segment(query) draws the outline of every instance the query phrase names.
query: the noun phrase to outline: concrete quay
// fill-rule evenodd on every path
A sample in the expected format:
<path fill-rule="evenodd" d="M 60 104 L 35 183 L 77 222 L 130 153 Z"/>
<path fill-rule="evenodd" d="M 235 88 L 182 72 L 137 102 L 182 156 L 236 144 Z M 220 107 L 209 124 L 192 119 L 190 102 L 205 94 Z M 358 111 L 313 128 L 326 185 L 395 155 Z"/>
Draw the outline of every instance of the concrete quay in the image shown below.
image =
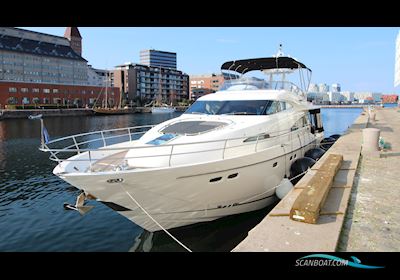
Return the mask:
<path fill-rule="evenodd" d="M 31 115 L 41 114 L 45 117 L 71 116 L 88 116 L 95 115 L 91 108 L 71 108 L 69 109 L 14 109 L 16 110 L 10 109 L 0 109 L 0 120 L 5 119 L 26 118 Z M 151 107 L 133 107 L 129 109 L 128 114 L 143 113 L 151 113 Z M 176 106 L 176 112 L 184 112 L 189 106 Z"/>
<path fill-rule="evenodd" d="M 91 109 L 79 108 L 73 108 L 69 109 L 32 109 L 16 110 L 6 109 L 0 110 L 0 120 L 4 119 L 27 118 L 28 116 L 41 114 L 45 117 L 68 116 L 87 116 L 95 114 Z"/>
<path fill-rule="evenodd" d="M 367 113 L 363 112 L 346 132 L 325 154 L 284 198 L 275 207 L 260 223 L 249 232 L 247 237 L 231 251 L 235 252 L 303 251 L 312 252 L 361 251 L 398 251 L 400 247 L 400 206 L 397 202 L 400 198 L 400 187 L 396 172 L 400 165 L 400 110 L 396 108 L 376 108 L 376 120 L 370 120 Z M 289 213 L 293 203 L 318 169 L 327 158 L 329 154 L 343 154 L 343 162 L 335 178 L 324 205 L 321 210 L 321 215 L 316 224 L 310 224 L 294 221 L 289 218 Z M 381 135 L 386 143 L 390 143 L 391 149 L 361 156 L 362 147 L 362 128 L 373 127 L 381 129 Z"/>
<path fill-rule="evenodd" d="M 390 144 L 391 148 L 380 152 L 378 156 L 362 154 L 356 174 L 348 210 L 345 219 L 337 250 L 342 251 L 394 252 L 400 251 L 400 203 L 400 186 L 399 179 L 400 157 L 400 111 L 398 107 L 390 109 L 376 110 L 376 118 L 368 123 L 368 127 L 380 129 L 380 135 L 386 143 Z"/>

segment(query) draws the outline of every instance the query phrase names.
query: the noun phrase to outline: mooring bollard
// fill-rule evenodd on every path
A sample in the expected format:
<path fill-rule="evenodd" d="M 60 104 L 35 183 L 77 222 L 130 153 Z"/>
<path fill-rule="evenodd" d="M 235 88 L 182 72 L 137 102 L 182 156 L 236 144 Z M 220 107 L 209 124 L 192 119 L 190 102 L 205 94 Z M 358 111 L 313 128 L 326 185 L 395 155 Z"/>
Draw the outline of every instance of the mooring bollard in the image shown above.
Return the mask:
<path fill-rule="evenodd" d="M 370 111 L 369 113 L 370 119 L 371 121 L 375 121 L 376 113 L 375 111 Z"/>
<path fill-rule="evenodd" d="M 364 154 L 369 152 L 370 153 L 379 152 L 379 144 L 380 130 L 376 128 L 366 128 L 361 131 L 363 131 L 363 135 L 362 152 Z"/>

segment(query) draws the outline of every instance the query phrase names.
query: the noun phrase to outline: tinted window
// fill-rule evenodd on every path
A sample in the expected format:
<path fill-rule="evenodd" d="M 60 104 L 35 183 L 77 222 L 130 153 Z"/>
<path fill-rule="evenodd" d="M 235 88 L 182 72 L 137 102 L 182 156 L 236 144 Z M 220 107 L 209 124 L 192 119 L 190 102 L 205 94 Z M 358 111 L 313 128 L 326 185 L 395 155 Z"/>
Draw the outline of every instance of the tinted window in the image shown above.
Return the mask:
<path fill-rule="evenodd" d="M 273 101 L 267 109 L 266 112 L 267 116 L 268 115 L 276 113 L 280 111 L 280 105 L 279 101 Z"/>
<path fill-rule="evenodd" d="M 197 101 L 184 113 L 189 114 L 205 114 L 220 115 L 224 114 L 245 115 L 263 115 L 274 102 L 267 100 L 232 100 L 230 101 Z"/>

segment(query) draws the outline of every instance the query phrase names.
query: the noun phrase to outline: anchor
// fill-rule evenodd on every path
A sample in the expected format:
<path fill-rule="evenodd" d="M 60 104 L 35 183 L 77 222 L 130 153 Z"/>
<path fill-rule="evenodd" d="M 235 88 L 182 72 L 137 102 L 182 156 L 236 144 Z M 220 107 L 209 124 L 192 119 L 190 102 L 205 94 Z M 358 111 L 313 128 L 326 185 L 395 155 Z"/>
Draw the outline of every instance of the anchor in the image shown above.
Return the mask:
<path fill-rule="evenodd" d="M 75 205 L 73 205 L 66 203 L 63 204 L 65 210 L 74 210 L 79 212 L 82 216 L 84 215 L 91 210 L 94 206 L 84 206 L 85 200 L 87 199 L 91 199 L 91 196 L 85 196 L 87 195 L 83 192 L 78 196 L 77 197 Z"/>

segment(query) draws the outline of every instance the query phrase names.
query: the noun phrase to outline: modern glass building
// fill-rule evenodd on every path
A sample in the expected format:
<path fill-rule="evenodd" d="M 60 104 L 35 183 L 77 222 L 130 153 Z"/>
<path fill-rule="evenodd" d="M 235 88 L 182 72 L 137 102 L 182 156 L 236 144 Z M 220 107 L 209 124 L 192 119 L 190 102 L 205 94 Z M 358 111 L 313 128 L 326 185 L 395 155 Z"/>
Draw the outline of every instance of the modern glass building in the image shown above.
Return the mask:
<path fill-rule="evenodd" d="M 160 67 L 173 69 L 177 69 L 177 57 L 176 53 L 163 51 L 156 50 L 150 49 L 152 50 L 144 50 L 140 51 L 140 64 L 141 64 L 153 67 Z"/>

